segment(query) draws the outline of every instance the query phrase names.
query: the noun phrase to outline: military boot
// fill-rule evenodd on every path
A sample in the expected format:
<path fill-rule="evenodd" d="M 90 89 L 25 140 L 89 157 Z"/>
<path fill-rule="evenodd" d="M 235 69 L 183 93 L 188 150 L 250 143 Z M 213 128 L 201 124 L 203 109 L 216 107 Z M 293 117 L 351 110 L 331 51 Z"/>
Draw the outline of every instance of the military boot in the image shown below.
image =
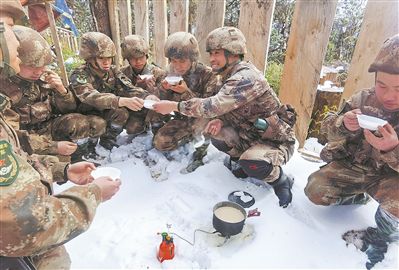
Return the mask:
<path fill-rule="evenodd" d="M 118 147 L 120 146 L 116 143 L 116 139 L 119 134 L 123 131 L 123 128 L 121 126 L 112 124 L 109 127 L 108 125 L 106 132 L 100 137 L 100 141 L 99 144 L 108 150 L 112 150 L 113 147 Z"/>
<path fill-rule="evenodd" d="M 193 158 L 192 160 L 185 169 L 180 172 L 184 174 L 189 173 L 190 173 L 194 171 L 199 167 L 204 165 L 203 160 L 204 157 L 206 156 L 208 147 L 210 143 L 210 141 L 205 141 L 204 144 L 196 148 L 193 154 Z"/>
<path fill-rule="evenodd" d="M 279 200 L 279 204 L 281 207 L 285 208 L 291 203 L 292 199 L 292 194 L 291 190 L 294 180 L 294 179 L 288 176 L 281 170 L 280 176 L 276 181 L 272 182 L 268 182 L 273 188 L 275 193 Z"/>
<path fill-rule="evenodd" d="M 353 205 L 351 204 L 363 205 L 367 204 L 371 199 L 371 197 L 366 193 L 362 193 L 342 198 L 337 203 L 337 205 Z"/>
<path fill-rule="evenodd" d="M 249 177 L 245 172 L 237 161 L 238 161 L 238 158 L 228 157 L 227 156 L 224 160 L 224 166 L 228 168 L 233 174 L 235 177 L 240 178 L 245 178 Z"/>
<path fill-rule="evenodd" d="M 97 144 L 98 138 L 86 138 L 77 142 L 78 146 L 76 151 L 71 155 L 71 162 L 73 163 L 81 161 L 85 161 L 89 159 L 98 159 L 99 157 L 97 153 L 96 152 L 95 147 Z"/>

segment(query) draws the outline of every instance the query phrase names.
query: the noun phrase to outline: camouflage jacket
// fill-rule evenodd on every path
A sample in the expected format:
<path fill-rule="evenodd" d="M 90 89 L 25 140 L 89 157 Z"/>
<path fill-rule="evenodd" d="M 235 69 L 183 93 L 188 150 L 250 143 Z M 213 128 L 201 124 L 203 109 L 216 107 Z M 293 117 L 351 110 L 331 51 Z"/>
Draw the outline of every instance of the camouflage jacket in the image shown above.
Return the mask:
<path fill-rule="evenodd" d="M 159 90 L 155 89 L 150 89 L 146 88 L 146 85 L 138 84 L 137 82 L 140 78 L 139 79 L 139 75 L 145 75 L 152 74 L 155 78 L 155 85 L 159 85 L 166 75 L 166 72 L 153 64 L 147 64 L 144 68 L 140 73 L 136 73 L 130 65 L 128 65 L 122 68 L 121 71 L 123 73 L 128 77 L 135 86 L 140 87 L 153 94 L 159 97 Z"/>
<path fill-rule="evenodd" d="M 56 90 L 52 89 L 47 83 L 41 80 L 33 81 L 23 79 L 17 75 L 0 81 L 1 88 L 0 92 L 9 97 L 11 101 L 11 109 L 18 114 L 18 118 L 12 120 L 19 123 L 14 127 L 22 130 L 18 132 L 24 150 L 30 154 L 34 153 L 39 154 L 57 154 L 57 142 L 53 141 L 51 137 L 51 120 L 63 114 L 76 111 L 76 104 L 74 96 L 70 90 L 64 95 L 59 94 Z M 7 121 L 11 120 L 7 116 Z M 29 132 L 23 132 L 24 129 Z"/>
<path fill-rule="evenodd" d="M 60 163 L 56 157 L 28 156 L 20 149 L 18 139 L 14 131 L 3 118 L 3 112 L 7 109 L 3 106 L 5 98 L 0 95 L 0 216 L 0 256 L 7 256 L 12 257 L 36 255 L 70 240 L 86 230 L 94 217 L 96 207 L 100 203 L 101 191 L 97 185 L 92 184 L 70 188 L 56 195 L 51 195 L 53 181 L 63 181 L 66 163 Z"/>
<path fill-rule="evenodd" d="M 217 117 L 222 120 L 225 126 L 231 126 L 238 131 L 240 138 L 251 144 L 259 142 L 263 143 L 266 141 L 273 144 L 278 145 L 282 143 L 294 144 L 295 140 L 293 126 L 295 122 L 295 113 L 285 109 L 287 106 L 282 106 L 278 98 L 267 82 L 263 75 L 251 63 L 242 61 L 224 71 L 222 75 L 223 86 L 216 95 L 204 99 L 194 98 L 179 104 L 179 111 L 185 115 L 197 117 L 213 118 Z M 253 126 L 257 118 L 262 118 L 268 120 L 269 126 L 264 133 Z"/>
<path fill-rule="evenodd" d="M 93 111 L 102 111 L 106 109 L 118 109 L 119 97 L 135 97 L 144 98 L 150 94 L 141 88 L 134 86 L 128 77 L 121 72 L 116 72 L 115 67 L 111 67 L 111 70 L 102 77 L 100 75 L 90 64 L 86 64 L 72 71 L 70 79 L 71 87 L 78 100 L 78 112 L 85 113 Z"/>
<path fill-rule="evenodd" d="M 346 129 L 343 122 L 343 116 L 346 112 L 357 108 L 361 110 L 363 114 L 377 117 L 385 120 L 392 125 L 399 137 L 399 111 L 393 112 L 385 111 L 382 106 L 378 101 L 376 97 L 374 88 L 360 91 L 353 95 L 350 100 L 344 103 L 342 109 L 338 114 L 334 113 L 330 113 L 322 123 L 321 131 L 327 135 L 328 142 L 321 152 L 321 156 L 324 161 L 329 162 L 333 160 L 342 160 L 350 164 L 376 172 L 393 171 L 399 172 L 399 146 L 388 152 L 381 152 L 370 145 L 365 139 L 363 129 L 353 132 Z"/>

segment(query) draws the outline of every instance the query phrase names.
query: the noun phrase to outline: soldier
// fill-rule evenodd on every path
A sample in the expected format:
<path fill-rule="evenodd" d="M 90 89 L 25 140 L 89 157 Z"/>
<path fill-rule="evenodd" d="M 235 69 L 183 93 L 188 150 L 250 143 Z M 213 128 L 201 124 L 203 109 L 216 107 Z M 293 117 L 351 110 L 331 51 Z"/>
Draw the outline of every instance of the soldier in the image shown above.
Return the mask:
<path fill-rule="evenodd" d="M 386 40 L 376 58 L 369 68 L 369 72 L 375 72 L 375 87 L 356 92 L 343 106 L 339 113 L 331 113 L 327 116 L 322 125 L 322 131 L 327 134 L 328 143 L 321 152 L 322 159 L 328 163 L 319 170 L 310 175 L 304 192 L 312 202 L 318 205 L 335 205 L 364 204 L 369 201 L 370 196 L 380 203 L 375 216 L 377 227 L 372 227 L 359 231 L 349 231 L 342 236 L 348 243 L 352 243 L 367 254 L 370 261 L 365 265 L 368 269 L 378 262 L 383 260 L 387 247 L 387 243 L 398 239 L 399 209 L 399 188 L 398 184 L 399 176 L 399 142 L 398 138 L 399 130 L 399 34 Z M 360 127 L 357 118 L 359 114 L 374 116 L 386 120 L 388 124 L 378 127 L 378 131 L 371 131 Z"/>
<path fill-rule="evenodd" d="M 148 63 L 149 55 L 149 46 L 142 36 L 138 35 L 130 35 L 125 37 L 121 45 L 123 58 L 130 63 L 121 69 L 121 70 L 132 82 L 135 86 L 140 87 L 146 90 L 150 93 L 158 97 L 159 97 L 159 91 L 157 87 L 166 75 L 165 71 L 153 64 Z M 138 127 L 133 133 L 131 137 L 132 137 L 145 131 L 147 127 L 146 122 L 150 122 L 154 132 L 163 125 L 164 121 L 167 121 L 166 117 L 155 113 L 156 112 L 145 110 L 141 110 L 130 117 L 127 125 Z"/>
<path fill-rule="evenodd" d="M 15 26 L 14 31 L 20 42 L 19 55 L 21 60 L 20 71 L 17 75 L 0 80 L 2 87 L 1 92 L 9 97 L 12 103 L 11 109 L 19 114 L 20 129 L 30 132 L 21 133 L 20 137 L 24 150 L 31 154 L 48 154 L 71 155 L 77 148 L 76 142 L 80 142 L 92 137 L 97 138 L 105 132 L 106 121 L 97 116 L 84 115 L 72 112 L 76 109 L 75 99 L 71 91 L 64 87 L 60 78 L 56 73 L 45 68 L 52 62 L 52 54 L 49 44 L 39 33 L 32 29 L 22 26 Z M 79 144 L 81 149 L 83 144 Z"/>
<path fill-rule="evenodd" d="M 295 113 L 291 107 L 281 104 L 274 92 L 270 87 L 262 74 L 249 62 L 242 61 L 247 50 L 245 37 L 239 29 L 232 27 L 224 27 L 216 29 L 209 33 L 206 42 L 206 49 L 209 53 L 212 70 L 222 76 L 223 86 L 216 95 L 206 98 L 195 98 L 179 102 L 161 101 L 153 105 L 156 111 L 162 113 L 168 113 L 172 111 L 177 111 L 184 115 L 196 117 L 215 118 L 208 123 L 204 131 L 212 136 L 212 143 L 215 147 L 229 155 L 231 159 L 228 165 L 235 176 L 243 178 L 248 176 L 272 185 L 282 207 L 287 207 L 292 199 L 291 188 L 293 184 L 293 180 L 285 174 L 281 168 L 290 158 L 294 150 L 295 137 L 292 127 L 295 122 Z"/>
<path fill-rule="evenodd" d="M 168 73 L 175 75 L 182 76 L 183 80 L 176 85 L 169 84 L 166 79 L 161 82 L 161 99 L 172 100 L 177 102 L 188 100 L 192 98 L 205 98 L 216 94 L 221 85 L 212 70 L 198 61 L 199 55 L 199 51 L 198 42 L 192 34 L 185 32 L 177 32 L 170 35 L 165 44 L 165 56 L 169 59 L 170 63 Z M 174 118 L 166 123 L 163 127 L 158 130 L 153 139 L 155 148 L 161 151 L 168 151 L 176 149 L 179 146 L 189 141 L 193 138 L 193 134 L 199 133 L 205 126 L 208 120 L 202 119 L 197 119 L 177 113 Z M 194 154 L 194 161 L 201 163 L 196 165 L 202 165 L 202 158 L 205 156 L 209 141 L 196 150 Z M 195 165 L 195 168 L 188 168 L 189 171 L 197 169 Z"/>
<path fill-rule="evenodd" d="M 139 128 L 133 125 L 128 124 L 128 117 L 143 108 L 144 98 L 158 100 L 157 97 L 138 87 L 135 87 L 126 76 L 112 65 L 112 60 L 116 53 L 114 44 L 108 36 L 102 33 L 96 32 L 87 32 L 81 38 L 80 57 L 87 61 L 84 65 L 74 70 L 71 75 L 71 86 L 78 100 L 78 107 L 77 111 L 84 114 L 92 114 L 100 116 L 107 121 L 107 126 L 105 134 L 101 136 L 99 144 L 110 151 L 114 146 L 118 146 L 116 142 L 116 138 L 125 127 L 127 134 L 134 134 Z M 97 141 L 90 141 L 91 148 L 95 147 Z"/>
<path fill-rule="evenodd" d="M 3 112 L 8 111 L 9 99 L 0 93 L 0 191 L 1 195 L 0 200 L 0 264 L 2 269 L 70 269 L 70 260 L 63 244 L 85 231 L 93 219 L 96 208 L 100 202 L 110 199 L 119 189 L 120 181 L 113 181 L 109 178 L 98 178 L 91 183 L 90 171 L 94 169 L 93 163 L 82 162 L 71 165 L 58 162 L 56 157 L 46 158 L 47 168 L 34 157 L 28 156 L 19 148 L 19 142 L 14 129 L 4 121 Z M 3 23 L 13 25 L 14 19 L 19 18 L 24 14 L 20 1 L 10 1 L 0 3 L 0 42 L 1 46 L 0 57 L 0 73 L 3 78 L 19 72 L 19 65 L 20 61 L 16 54 L 19 43 L 9 26 Z M 68 179 L 81 186 L 72 187 L 57 195 L 51 195 L 53 182 L 64 182 Z"/>

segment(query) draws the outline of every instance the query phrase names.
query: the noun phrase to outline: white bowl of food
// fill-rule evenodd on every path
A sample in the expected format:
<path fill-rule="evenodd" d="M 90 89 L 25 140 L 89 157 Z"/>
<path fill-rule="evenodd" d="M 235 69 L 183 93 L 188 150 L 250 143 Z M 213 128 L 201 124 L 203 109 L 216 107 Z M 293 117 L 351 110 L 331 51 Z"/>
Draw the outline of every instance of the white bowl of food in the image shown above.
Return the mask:
<path fill-rule="evenodd" d="M 153 105 L 158 101 L 152 100 L 144 100 L 144 104 L 143 106 L 148 109 L 152 109 L 151 110 L 153 109 Z"/>
<path fill-rule="evenodd" d="M 142 80 L 147 80 L 153 78 L 153 74 L 141 74 L 143 75 L 139 75 L 139 78 Z"/>
<path fill-rule="evenodd" d="M 92 175 L 94 179 L 105 176 L 107 176 L 111 178 L 115 181 L 116 179 L 120 179 L 121 174 L 121 170 L 117 168 L 113 167 L 98 167 L 90 173 Z"/>
<path fill-rule="evenodd" d="M 175 85 L 180 84 L 178 83 L 184 79 L 180 76 L 168 76 L 164 79 L 171 85 Z"/>
<path fill-rule="evenodd" d="M 388 121 L 379 118 L 362 114 L 358 114 L 357 117 L 359 124 L 360 127 L 364 129 L 373 130 L 371 131 L 377 130 L 379 126 L 383 126 L 388 123 L 386 122 Z"/>

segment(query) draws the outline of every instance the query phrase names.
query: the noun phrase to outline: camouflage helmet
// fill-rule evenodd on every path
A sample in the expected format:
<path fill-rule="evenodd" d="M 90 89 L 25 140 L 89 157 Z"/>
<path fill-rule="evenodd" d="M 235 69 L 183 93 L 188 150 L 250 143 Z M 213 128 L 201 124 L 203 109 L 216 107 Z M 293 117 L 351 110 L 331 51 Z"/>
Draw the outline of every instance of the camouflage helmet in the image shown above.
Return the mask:
<path fill-rule="evenodd" d="M 111 38 L 104 34 L 99 32 L 87 32 L 81 36 L 81 41 L 79 54 L 82 59 L 87 60 L 98 57 L 102 58 L 103 57 L 113 57 L 116 55 L 116 51 L 115 46 Z"/>
<path fill-rule="evenodd" d="M 198 61 L 199 55 L 199 48 L 198 43 L 195 37 L 191 34 L 187 32 L 176 32 L 168 36 L 166 41 L 164 50 L 166 58 L 179 58 L 177 59 L 187 58 L 194 62 Z"/>
<path fill-rule="evenodd" d="M 399 34 L 391 37 L 385 41 L 380 50 L 374 61 L 370 66 L 368 70 L 370 72 L 375 72 L 379 71 L 388 73 L 393 74 L 399 74 Z"/>
<path fill-rule="evenodd" d="M 49 45 L 45 39 L 36 31 L 30 28 L 18 25 L 13 27 L 13 30 L 18 39 L 20 43 L 20 47 L 18 49 L 19 57 L 23 65 L 34 67 L 41 67 L 45 66 L 49 64 L 53 61 L 53 57 L 51 49 Z"/>
<path fill-rule="evenodd" d="M 129 35 L 124 38 L 121 44 L 122 53 L 122 57 L 125 59 L 129 59 L 133 57 L 137 58 L 148 55 L 149 53 L 149 48 L 148 44 L 142 36 L 138 35 Z"/>
<path fill-rule="evenodd" d="M 0 14 L 6 14 L 6 16 L 8 15 L 14 19 L 15 20 L 21 19 L 22 18 L 26 16 L 25 12 L 19 0 L 8 0 L 6 1 L 0 1 Z"/>
<path fill-rule="evenodd" d="M 224 49 L 232 54 L 243 55 L 247 53 L 246 40 L 242 32 L 238 28 L 232 27 L 221 27 L 216 29 L 215 29 L 208 34 L 206 41 L 206 51 L 210 53 L 210 50 Z"/>

